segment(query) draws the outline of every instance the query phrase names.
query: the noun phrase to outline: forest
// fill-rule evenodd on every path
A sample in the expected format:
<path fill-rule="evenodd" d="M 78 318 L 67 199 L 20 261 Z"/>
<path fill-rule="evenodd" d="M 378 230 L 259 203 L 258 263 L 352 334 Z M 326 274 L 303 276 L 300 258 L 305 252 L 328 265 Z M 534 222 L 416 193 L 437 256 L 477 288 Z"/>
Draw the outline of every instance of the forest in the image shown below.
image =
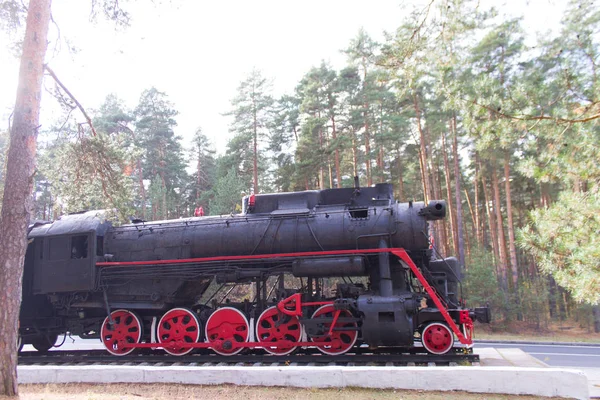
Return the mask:
<path fill-rule="evenodd" d="M 272 79 L 255 68 L 242 78 L 226 113 L 231 119 L 228 147 L 219 155 L 210 139 L 226 132 L 205 132 L 199 127 L 187 143 L 176 132 L 178 112 L 166 93 L 152 86 L 141 94 L 137 106 L 130 110 L 117 94 L 108 94 L 101 108 L 89 110 L 90 122 L 78 125 L 72 117 L 79 107 L 57 86 L 55 94 L 65 114 L 40 133 L 34 192 L 35 220 L 53 220 L 63 214 L 93 209 L 114 209 L 122 222 L 134 217 L 149 220 L 189 217 L 200 204 L 208 216 L 238 212 L 243 194 L 349 187 L 356 175 L 365 187 L 381 182 L 392 182 L 398 201 L 447 200 L 450 216 L 435 226 L 432 237 L 440 257 L 456 255 L 465 267 L 465 296 L 472 305 L 489 302 L 494 311 L 494 329 L 508 329 L 515 320 L 541 330 L 558 321 L 569 320 L 588 330 L 600 331 L 600 170 L 598 152 L 600 140 L 600 8 L 590 0 L 569 2 L 556 37 L 531 37 L 519 19 L 503 20 L 495 10 L 480 10 L 477 3 L 452 1 L 418 7 L 379 43 L 361 29 L 342 51 L 348 63 L 339 70 L 320 60 L 298 80 L 294 91 L 281 96 L 273 96 Z M 0 145 L 6 149 L 9 135 L 1 131 Z"/>

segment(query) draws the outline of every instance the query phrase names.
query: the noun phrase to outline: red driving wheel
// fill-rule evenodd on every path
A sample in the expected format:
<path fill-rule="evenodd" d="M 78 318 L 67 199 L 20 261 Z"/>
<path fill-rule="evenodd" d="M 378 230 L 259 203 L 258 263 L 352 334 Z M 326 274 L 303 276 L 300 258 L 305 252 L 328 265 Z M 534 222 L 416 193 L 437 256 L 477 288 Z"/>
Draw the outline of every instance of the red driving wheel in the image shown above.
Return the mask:
<path fill-rule="evenodd" d="M 196 343 L 200 337 L 200 324 L 195 314 L 190 310 L 183 308 L 174 308 L 163 315 L 158 324 L 157 332 L 158 342 L 161 343 L 180 342 L 187 343 Z M 179 347 L 181 348 L 169 347 L 168 345 L 163 349 L 171 355 L 180 356 L 190 353 L 193 349 L 192 347 Z"/>
<path fill-rule="evenodd" d="M 123 309 L 112 311 L 110 316 L 105 318 L 101 328 L 101 339 L 107 351 L 116 356 L 123 356 L 132 352 L 135 348 L 126 346 L 129 344 L 135 344 L 140 342 L 142 335 L 142 325 L 139 318 L 132 312 Z M 112 317 L 113 323 L 109 323 Z"/>
<path fill-rule="evenodd" d="M 323 353 L 329 355 L 338 355 L 343 354 L 350 350 L 354 345 L 358 337 L 357 324 L 356 322 L 341 322 L 337 321 L 334 328 L 338 329 L 343 328 L 348 328 L 348 330 L 335 330 L 328 336 L 311 338 L 311 341 L 326 342 L 332 342 L 332 345 L 316 346 Z M 324 305 L 317 309 L 312 315 L 312 319 L 327 318 L 334 318 L 337 311 L 333 305 Z M 340 310 L 339 318 L 352 318 L 353 316 L 349 310 Z M 329 330 L 332 323 L 324 323 L 324 327 Z"/>
<path fill-rule="evenodd" d="M 212 313 L 206 323 L 205 330 L 205 337 L 207 342 L 212 343 L 219 341 L 221 343 L 212 349 L 217 353 L 226 356 L 233 355 L 239 353 L 243 348 L 237 348 L 231 345 L 236 342 L 239 343 L 247 342 L 249 338 L 249 324 L 247 319 L 241 311 L 231 307 L 224 307 L 218 309 Z"/>
<path fill-rule="evenodd" d="M 454 336 L 450 329 L 445 324 L 437 322 L 433 322 L 425 327 L 422 334 L 422 343 L 425 349 L 430 353 L 438 355 L 445 354 L 452 349 L 454 342 Z"/>
<path fill-rule="evenodd" d="M 274 305 L 262 312 L 258 319 L 256 326 L 256 337 L 258 342 L 278 344 L 278 342 L 284 341 L 297 342 L 301 341 L 302 333 L 302 327 L 297 316 L 290 316 L 280 313 Z M 271 354 L 278 355 L 285 355 L 289 354 L 295 350 L 296 346 L 290 347 L 264 347 L 265 351 Z"/>

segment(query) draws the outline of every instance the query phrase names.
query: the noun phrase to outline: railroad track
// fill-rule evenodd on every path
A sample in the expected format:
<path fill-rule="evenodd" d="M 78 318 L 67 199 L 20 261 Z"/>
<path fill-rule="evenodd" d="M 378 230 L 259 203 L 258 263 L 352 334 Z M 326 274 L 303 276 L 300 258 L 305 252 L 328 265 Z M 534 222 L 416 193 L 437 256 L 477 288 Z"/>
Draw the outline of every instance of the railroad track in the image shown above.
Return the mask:
<path fill-rule="evenodd" d="M 202 367 L 209 366 L 328 366 L 332 365 L 347 366 L 443 366 L 466 365 L 479 365 L 479 355 L 458 353 L 439 356 L 429 354 L 372 352 L 347 353 L 339 356 L 324 355 L 316 353 L 296 354 L 281 356 L 263 354 L 257 353 L 241 354 L 225 357 L 214 354 L 202 353 L 180 356 L 172 356 L 167 354 L 141 353 L 124 356 L 113 356 L 102 350 L 95 351 L 53 351 L 43 354 L 36 352 L 20 352 L 18 361 L 19 365 L 133 365 L 156 366 L 181 365 Z"/>

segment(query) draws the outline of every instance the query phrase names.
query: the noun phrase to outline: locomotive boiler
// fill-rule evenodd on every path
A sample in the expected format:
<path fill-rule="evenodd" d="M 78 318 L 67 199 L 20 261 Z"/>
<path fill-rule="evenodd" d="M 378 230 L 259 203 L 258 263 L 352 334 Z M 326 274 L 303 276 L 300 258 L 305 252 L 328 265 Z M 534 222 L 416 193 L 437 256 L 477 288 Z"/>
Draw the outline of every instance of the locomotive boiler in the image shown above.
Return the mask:
<path fill-rule="evenodd" d="M 445 201 L 399 203 L 394 200 L 391 184 L 379 184 L 372 186 L 247 196 L 240 214 L 146 222 L 138 219 L 124 226 L 113 226 L 99 210 L 64 216 L 51 223 L 38 223 L 31 226 L 23 279 L 23 299 L 20 321 L 20 338 L 42 352 L 51 348 L 62 333 L 100 339 L 110 354 L 126 355 L 138 348 L 159 348 L 173 355 L 184 355 L 197 348 L 208 348 L 223 356 L 256 349 L 277 355 L 286 355 L 299 348 L 316 348 L 325 354 L 336 355 L 352 352 L 359 346 L 419 349 L 438 355 L 453 352 L 458 340 L 463 348 L 472 345 L 473 320 L 489 322 L 488 308 L 467 309 L 460 296 L 461 272 L 456 258 L 435 259 L 429 244 L 429 222 L 446 217 Z"/>

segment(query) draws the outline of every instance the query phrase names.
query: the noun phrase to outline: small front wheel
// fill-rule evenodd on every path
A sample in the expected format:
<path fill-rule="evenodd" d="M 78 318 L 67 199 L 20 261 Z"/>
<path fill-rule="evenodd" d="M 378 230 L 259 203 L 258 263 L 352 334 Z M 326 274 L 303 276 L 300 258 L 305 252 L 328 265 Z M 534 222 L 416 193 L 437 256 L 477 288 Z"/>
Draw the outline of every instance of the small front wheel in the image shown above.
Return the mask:
<path fill-rule="evenodd" d="M 445 324 L 438 322 L 432 322 L 423 329 L 421 337 L 422 343 L 425 349 L 430 353 L 438 355 L 446 354 L 453 348 L 454 342 L 454 336 L 452 332 Z"/>
<path fill-rule="evenodd" d="M 34 348 L 39 352 L 45 353 L 49 351 L 54 345 L 58 339 L 58 335 L 49 333 L 45 335 L 36 336 L 36 337 L 32 339 L 31 343 Z"/>

